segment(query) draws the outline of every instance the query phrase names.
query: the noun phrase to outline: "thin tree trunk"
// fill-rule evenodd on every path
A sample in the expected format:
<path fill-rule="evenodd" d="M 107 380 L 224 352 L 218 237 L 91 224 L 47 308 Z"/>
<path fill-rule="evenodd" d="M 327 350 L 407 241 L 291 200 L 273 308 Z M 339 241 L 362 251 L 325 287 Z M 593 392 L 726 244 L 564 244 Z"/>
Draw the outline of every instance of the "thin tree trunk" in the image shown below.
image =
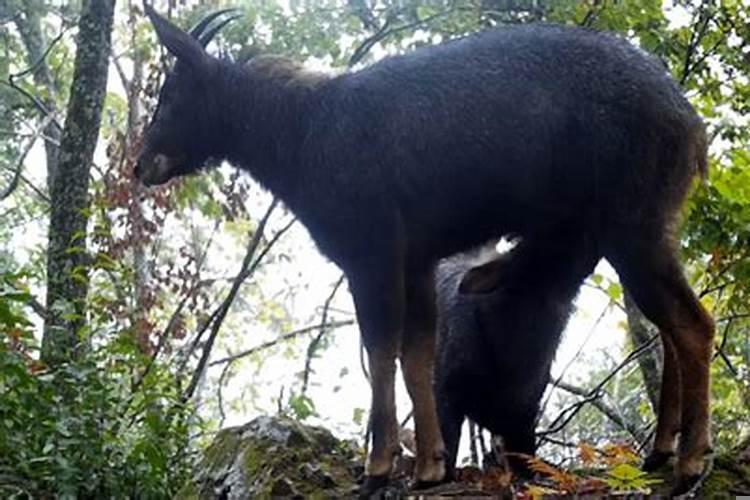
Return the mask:
<path fill-rule="evenodd" d="M 88 190 L 90 170 L 98 138 L 107 79 L 115 0 L 85 0 L 83 4 L 80 17 L 74 73 L 58 157 L 58 172 L 53 179 L 50 192 L 50 218 L 47 260 L 47 313 L 42 344 L 42 360 L 49 364 L 55 364 L 70 358 L 75 354 L 80 343 L 79 333 L 85 322 L 86 298 L 88 287 L 88 263 L 86 246 L 87 226 L 90 201 Z"/>
<path fill-rule="evenodd" d="M 128 168 L 135 164 L 136 152 L 136 143 L 139 139 L 143 110 L 141 104 L 141 95 L 144 77 L 144 52 L 138 47 L 137 36 L 138 21 L 132 2 L 128 3 L 129 11 L 128 22 L 133 50 L 132 61 L 132 76 L 129 82 L 122 82 L 126 87 L 128 98 L 128 115 L 125 152 Z M 149 260 L 146 253 L 148 249 L 147 244 L 143 238 L 134 238 L 133 247 L 134 284 L 135 307 L 132 314 L 134 322 L 137 340 L 144 353 L 150 353 L 149 329 L 147 323 L 150 304 L 148 300 L 148 284 L 150 277 Z M 143 227 L 144 214 L 141 199 L 144 186 L 134 178 L 130 185 L 133 203 L 130 216 L 134 222 L 134 226 Z"/>
<path fill-rule="evenodd" d="M 655 415 L 657 411 L 662 369 L 662 349 L 660 343 L 655 343 L 653 347 L 638 358 L 639 367 L 643 378 L 649 400 Z M 628 332 L 634 344 L 633 349 L 637 349 L 649 341 L 657 332 L 655 328 L 645 317 L 635 303 L 631 295 L 625 290 L 624 297 L 624 302 L 628 324 Z"/>
<path fill-rule="evenodd" d="M 22 0 L 23 14 L 15 17 L 15 23 L 27 52 L 26 62 L 29 68 L 34 68 L 32 75 L 35 84 L 46 91 L 46 95 L 39 98 L 49 114 L 57 115 L 58 111 L 55 99 L 57 92 L 57 86 L 49 66 L 44 57 L 48 42 L 41 28 L 41 20 L 45 9 L 44 2 L 37 0 Z M 58 169 L 58 146 L 61 136 L 61 130 L 58 125 L 53 119 L 44 129 L 44 139 L 47 170 L 47 188 L 51 193 L 53 180 Z"/>

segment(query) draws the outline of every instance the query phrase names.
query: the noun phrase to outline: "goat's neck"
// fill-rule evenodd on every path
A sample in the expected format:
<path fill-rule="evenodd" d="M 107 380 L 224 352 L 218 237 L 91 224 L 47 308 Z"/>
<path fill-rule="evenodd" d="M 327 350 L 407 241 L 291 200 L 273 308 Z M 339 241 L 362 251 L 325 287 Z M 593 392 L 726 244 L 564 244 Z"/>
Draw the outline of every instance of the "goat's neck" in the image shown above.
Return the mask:
<path fill-rule="evenodd" d="M 222 125 L 216 129 L 222 130 L 222 155 L 235 165 L 246 170 L 256 179 L 281 198 L 285 198 L 299 178 L 295 171 L 299 166 L 298 155 L 302 141 L 310 125 L 314 93 L 326 77 L 306 73 L 288 61 L 280 58 L 264 57 L 244 66 L 227 64 L 223 71 L 222 83 L 225 87 L 220 94 L 223 101 L 217 108 L 221 111 L 217 119 Z"/>

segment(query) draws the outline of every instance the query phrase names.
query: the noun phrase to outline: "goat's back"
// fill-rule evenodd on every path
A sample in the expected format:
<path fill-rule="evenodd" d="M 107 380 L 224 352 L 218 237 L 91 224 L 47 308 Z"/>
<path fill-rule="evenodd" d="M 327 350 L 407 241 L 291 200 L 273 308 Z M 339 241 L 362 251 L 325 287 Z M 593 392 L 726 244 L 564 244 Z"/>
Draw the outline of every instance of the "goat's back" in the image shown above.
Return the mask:
<path fill-rule="evenodd" d="M 310 171 L 355 210 L 398 210 L 410 235 L 442 257 L 511 231 L 522 233 L 563 222 L 598 229 L 606 225 L 614 227 L 657 214 L 671 220 L 684 197 L 701 158 L 703 125 L 662 64 L 620 37 L 580 28 L 542 25 L 529 25 L 491 30 L 454 41 L 386 59 L 360 71 L 335 78 L 321 87 L 312 130 L 300 160 L 316 162 Z"/>

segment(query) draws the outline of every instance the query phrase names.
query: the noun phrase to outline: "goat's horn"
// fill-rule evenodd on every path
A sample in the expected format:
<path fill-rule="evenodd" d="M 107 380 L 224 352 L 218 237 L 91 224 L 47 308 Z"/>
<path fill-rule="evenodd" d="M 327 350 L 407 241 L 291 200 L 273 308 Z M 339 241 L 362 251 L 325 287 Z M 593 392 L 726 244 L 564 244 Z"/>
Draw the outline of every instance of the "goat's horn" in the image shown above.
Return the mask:
<path fill-rule="evenodd" d="M 236 19 L 242 17 L 242 14 L 236 14 L 225 19 L 217 24 L 208 31 L 202 35 L 200 39 L 200 43 L 204 48 L 207 46 L 220 30 L 224 28 L 227 24 Z"/>
<path fill-rule="evenodd" d="M 230 22 L 242 16 L 242 14 L 237 14 L 223 20 L 202 35 L 199 40 L 200 44 L 205 48 L 220 30 Z"/>
<path fill-rule="evenodd" d="M 235 8 L 228 8 L 230 9 L 225 9 L 214 12 L 208 15 L 199 21 L 194 27 L 190 29 L 189 33 L 193 38 L 199 39 L 208 25 L 218 17 L 226 13 L 239 10 Z"/>

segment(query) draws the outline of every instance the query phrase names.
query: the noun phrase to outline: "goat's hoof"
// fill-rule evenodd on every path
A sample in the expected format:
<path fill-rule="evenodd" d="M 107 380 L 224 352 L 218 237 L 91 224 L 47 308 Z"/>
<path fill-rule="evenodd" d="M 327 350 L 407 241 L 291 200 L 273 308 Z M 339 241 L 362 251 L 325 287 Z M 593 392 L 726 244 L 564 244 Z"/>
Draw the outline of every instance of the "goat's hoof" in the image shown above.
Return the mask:
<path fill-rule="evenodd" d="M 436 481 L 429 481 L 415 480 L 412 485 L 410 489 L 414 491 L 426 490 L 434 487 L 439 486 L 448 482 L 446 478 L 442 480 Z"/>
<path fill-rule="evenodd" d="M 696 494 L 697 487 L 702 479 L 702 475 L 700 473 L 695 475 L 683 476 L 677 478 L 676 482 L 670 494 L 670 497 L 675 498 L 690 498 Z"/>
<path fill-rule="evenodd" d="M 675 454 L 672 452 L 666 452 L 654 450 L 645 458 L 641 469 L 647 472 L 652 472 L 657 470 L 665 466 L 668 462 Z"/>
<path fill-rule="evenodd" d="M 365 476 L 363 483 L 359 489 L 359 493 L 358 495 L 360 499 L 368 499 L 374 496 L 380 490 L 388 486 L 389 484 L 389 475 L 381 475 L 379 476 Z"/>
<path fill-rule="evenodd" d="M 451 482 L 456 481 L 457 477 L 457 473 L 455 467 L 447 467 L 446 470 L 445 477 L 443 481 L 444 482 Z"/>

